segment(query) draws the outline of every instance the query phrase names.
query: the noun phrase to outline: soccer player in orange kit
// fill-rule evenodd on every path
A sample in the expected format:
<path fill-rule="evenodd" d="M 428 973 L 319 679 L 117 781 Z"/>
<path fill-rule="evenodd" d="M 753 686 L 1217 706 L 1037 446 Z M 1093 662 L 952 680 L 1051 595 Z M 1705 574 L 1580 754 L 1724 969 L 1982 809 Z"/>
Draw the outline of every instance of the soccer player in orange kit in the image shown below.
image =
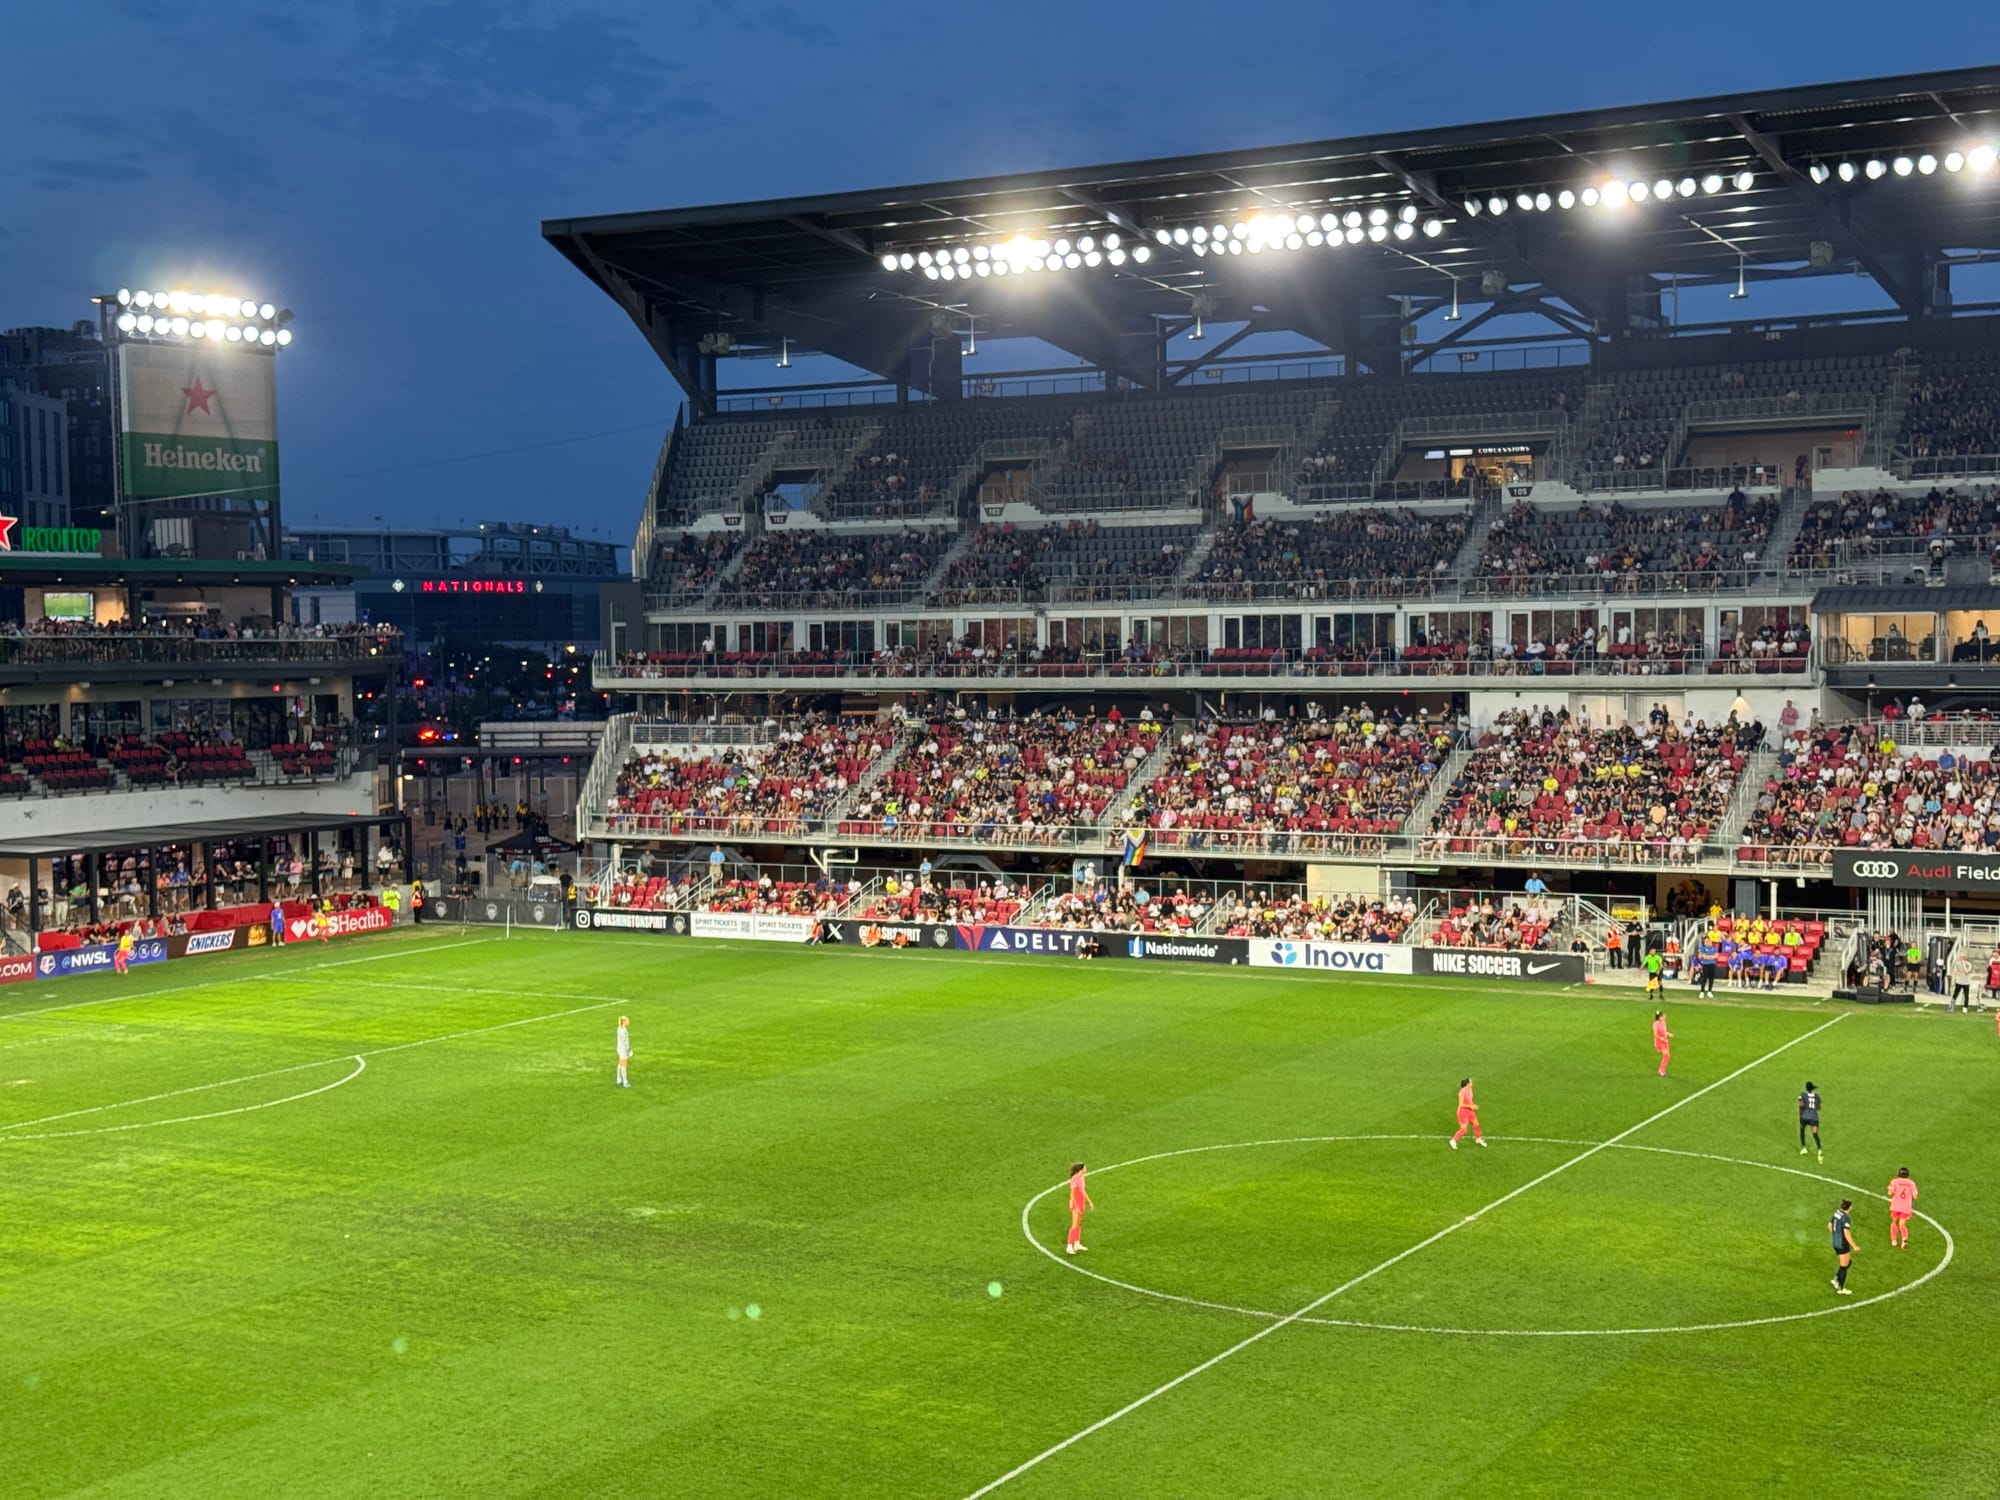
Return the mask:
<path fill-rule="evenodd" d="M 1910 1176 L 1908 1167 L 1903 1167 L 1888 1186 L 1887 1195 L 1890 1207 L 1890 1243 L 1892 1248 L 1908 1249 L 1909 1241 L 1909 1222 L 1912 1217 L 1914 1202 L 1918 1196 L 1918 1188 Z"/>
<path fill-rule="evenodd" d="M 1079 1162 L 1072 1165 L 1069 1175 L 1071 1223 L 1065 1252 L 1074 1255 L 1086 1249 L 1081 1242 L 1081 1227 L 1086 1210 L 1094 1206 L 1087 1192 L 1085 1182 L 1085 1163 Z"/>
<path fill-rule="evenodd" d="M 1460 1139 L 1468 1128 L 1473 1132 L 1476 1143 L 1482 1147 L 1486 1146 L 1478 1118 L 1478 1111 L 1473 1096 L 1472 1079 L 1463 1078 L 1459 1087 L 1457 1113 L 1458 1129 L 1450 1139 L 1450 1147 L 1456 1151 Z"/>
<path fill-rule="evenodd" d="M 1667 1075 L 1671 1052 L 1670 1044 L 1673 1034 L 1668 1030 L 1663 1011 L 1656 1010 L 1653 1025 L 1653 1042 L 1659 1057 L 1658 1076 L 1664 1077 Z"/>

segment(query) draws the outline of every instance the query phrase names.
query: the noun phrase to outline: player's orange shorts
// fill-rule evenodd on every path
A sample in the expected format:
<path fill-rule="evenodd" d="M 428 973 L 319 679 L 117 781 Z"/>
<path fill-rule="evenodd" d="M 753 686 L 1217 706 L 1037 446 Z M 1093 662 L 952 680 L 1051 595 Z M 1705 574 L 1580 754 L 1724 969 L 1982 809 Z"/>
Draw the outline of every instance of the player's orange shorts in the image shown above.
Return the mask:
<path fill-rule="evenodd" d="M 1913 1215 L 1910 1212 L 1898 1211 L 1892 1209 L 1890 1215 L 1892 1222 L 1903 1223 L 1907 1223 Z"/>
<path fill-rule="evenodd" d="M 1476 1118 L 1476 1110 L 1464 1107 L 1460 1107 L 1457 1111 L 1457 1123 L 1462 1124 L 1472 1124 Z"/>

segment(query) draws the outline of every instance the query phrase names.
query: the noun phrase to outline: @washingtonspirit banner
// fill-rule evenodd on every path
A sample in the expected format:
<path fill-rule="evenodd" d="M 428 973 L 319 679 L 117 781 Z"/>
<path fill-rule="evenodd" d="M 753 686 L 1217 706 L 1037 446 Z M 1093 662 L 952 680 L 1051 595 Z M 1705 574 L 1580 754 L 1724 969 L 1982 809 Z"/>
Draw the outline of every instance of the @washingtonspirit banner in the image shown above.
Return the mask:
<path fill-rule="evenodd" d="M 268 353 L 244 351 L 241 347 L 202 341 L 165 345 L 127 343 L 119 346 L 124 494 L 138 498 L 165 498 L 233 494 L 269 497 L 279 488 L 274 379 L 275 361 Z"/>

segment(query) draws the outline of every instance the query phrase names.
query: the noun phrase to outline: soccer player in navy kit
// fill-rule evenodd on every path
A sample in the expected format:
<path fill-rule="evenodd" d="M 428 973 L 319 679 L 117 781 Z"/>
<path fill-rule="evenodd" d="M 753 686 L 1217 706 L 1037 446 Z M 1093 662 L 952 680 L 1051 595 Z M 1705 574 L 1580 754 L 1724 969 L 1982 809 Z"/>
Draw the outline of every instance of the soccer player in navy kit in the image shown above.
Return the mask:
<path fill-rule="evenodd" d="M 1832 1283 L 1838 1295 L 1852 1295 L 1845 1284 L 1855 1244 L 1852 1236 L 1850 1215 L 1852 1204 L 1851 1199 L 1842 1199 L 1840 1206 L 1829 1222 L 1828 1229 L 1838 1262 L 1836 1275 Z"/>
<path fill-rule="evenodd" d="M 1806 1136 L 1809 1129 L 1812 1136 L 1812 1148 L 1817 1154 L 1817 1159 L 1822 1162 L 1824 1158 L 1819 1128 L 1820 1096 L 1814 1083 L 1808 1080 L 1798 1098 L 1799 1138 L 1799 1155 L 1807 1154 Z"/>

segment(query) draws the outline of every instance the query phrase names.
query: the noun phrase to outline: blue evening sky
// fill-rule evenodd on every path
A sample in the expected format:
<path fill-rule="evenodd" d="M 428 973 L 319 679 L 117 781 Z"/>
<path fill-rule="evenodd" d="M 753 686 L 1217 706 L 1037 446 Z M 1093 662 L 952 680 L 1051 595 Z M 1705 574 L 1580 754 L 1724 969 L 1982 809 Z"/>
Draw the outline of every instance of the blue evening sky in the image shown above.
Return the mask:
<path fill-rule="evenodd" d="M 93 291 L 202 278 L 295 307 L 297 340 L 282 359 L 280 386 L 288 520 L 442 522 L 493 518 L 562 521 L 628 541 L 657 447 L 680 396 L 624 317 L 538 238 L 543 217 L 680 206 L 1437 125 L 1939 68 L 2000 59 L 2000 11 L 1961 7 L 1929 24 L 1900 24 L 1876 6 L 1625 5 L 1417 0 L 1368 7 L 1283 0 L 1059 6 L 766 3 L 762 0 L 373 0 L 261 5 L 221 0 L 68 0 L 11 7 L 0 29 L 0 327 L 87 317 Z"/>

